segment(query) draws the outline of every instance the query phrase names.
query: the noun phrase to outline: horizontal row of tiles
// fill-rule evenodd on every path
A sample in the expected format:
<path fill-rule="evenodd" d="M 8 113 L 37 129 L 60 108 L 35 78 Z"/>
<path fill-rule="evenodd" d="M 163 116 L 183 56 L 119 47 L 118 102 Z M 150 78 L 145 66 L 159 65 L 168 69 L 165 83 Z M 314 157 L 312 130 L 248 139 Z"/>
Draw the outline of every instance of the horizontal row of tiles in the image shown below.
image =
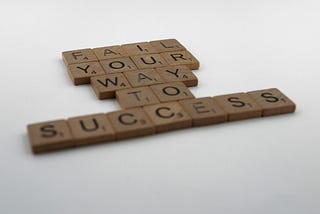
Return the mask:
<path fill-rule="evenodd" d="M 37 153 L 77 146 L 113 141 L 147 135 L 195 126 L 199 126 L 258 117 L 289 113 L 295 111 L 296 106 L 290 99 L 277 89 L 273 88 L 243 93 L 239 93 L 210 97 L 183 100 L 176 102 L 170 102 L 129 109 L 121 110 L 104 114 L 104 113 L 70 118 L 66 120 L 58 120 L 28 125 L 28 130 L 30 142 L 33 152 Z"/>
<path fill-rule="evenodd" d="M 176 51 L 183 51 L 187 50 L 180 42 L 175 39 L 166 39 L 162 40 L 158 40 L 147 42 L 141 42 L 128 44 L 107 46 L 103 47 L 95 48 L 91 49 L 91 48 L 82 49 L 66 51 L 62 52 L 62 55 L 66 65 L 76 64 L 86 62 L 111 59 L 124 57 L 138 55 L 153 54 Z"/>
<path fill-rule="evenodd" d="M 92 88 L 96 95 L 100 99 L 108 99 L 116 97 L 122 99 L 128 99 L 133 102 L 144 101 L 150 99 L 152 100 L 152 97 L 158 97 L 159 101 L 164 102 L 173 101 L 181 99 L 192 98 L 194 97 L 190 91 L 187 87 L 192 86 L 196 86 L 198 82 L 197 78 L 192 74 L 188 74 L 189 78 L 185 79 L 177 79 L 183 81 L 177 82 L 171 82 L 169 78 L 165 83 L 161 83 L 161 80 L 156 76 L 157 72 L 152 75 L 148 73 L 148 77 L 153 77 L 153 79 L 147 79 L 144 81 L 139 81 L 140 77 L 138 76 L 143 73 L 140 73 L 131 72 L 127 74 L 121 74 L 121 73 L 99 76 L 91 78 L 91 84 Z M 143 105 L 148 104 L 148 101 L 144 104 L 140 104 Z M 132 98 L 137 98 L 134 100 L 130 99 Z"/>
<path fill-rule="evenodd" d="M 134 56 L 112 59 L 100 61 L 88 62 L 68 65 L 67 68 L 69 75 L 73 81 L 74 85 L 87 84 L 88 82 L 88 78 L 99 75 L 106 74 L 121 72 L 134 71 L 144 69 L 157 68 L 161 68 L 171 66 L 178 66 L 182 65 L 186 66 L 190 69 L 199 69 L 199 62 L 190 52 L 185 51 L 183 52 L 171 52 L 163 54 L 153 54 Z"/>
<path fill-rule="evenodd" d="M 119 72 L 107 74 L 101 72 L 97 72 L 93 75 L 91 75 L 89 70 L 85 73 L 79 69 L 77 71 L 69 72 L 69 74 L 75 85 L 86 84 L 90 84 L 91 80 L 96 81 L 98 80 L 103 82 L 107 82 L 114 83 L 113 86 L 122 88 L 117 83 L 117 81 L 127 83 L 122 86 L 138 87 L 157 84 L 161 83 L 176 82 L 182 82 L 188 87 L 197 86 L 198 80 L 194 73 L 186 66 L 171 66 L 167 67 L 136 70 L 137 71 Z"/>
<path fill-rule="evenodd" d="M 195 98 L 189 89 L 181 82 L 174 82 L 170 83 L 160 84 L 155 85 L 133 88 L 118 90 L 115 93 L 116 98 L 121 108 L 126 109 L 145 106 L 159 103 L 163 103 L 182 100 Z"/>

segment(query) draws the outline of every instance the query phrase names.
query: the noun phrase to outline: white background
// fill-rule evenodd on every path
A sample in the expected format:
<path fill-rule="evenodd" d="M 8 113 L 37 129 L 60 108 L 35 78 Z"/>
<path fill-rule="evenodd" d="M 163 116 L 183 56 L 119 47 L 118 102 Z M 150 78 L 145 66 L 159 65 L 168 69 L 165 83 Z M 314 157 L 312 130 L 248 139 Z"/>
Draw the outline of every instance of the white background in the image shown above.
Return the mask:
<path fill-rule="evenodd" d="M 320 214 L 320 133 L 319 129 L 320 15 L 320 0 L 254 0 L 174 1 L 170 0 L 154 1 L 68 1 L 64 0 L 46 1 L 14 1 L 1 1 L 0 12 L 0 67 L 1 71 L 0 98 L 1 102 L 0 121 L 0 214 L 38 214 L 101 213 L 106 214 L 163 213 L 274 214 Z M 219 125 L 187 129 L 159 135 L 33 156 L 30 150 L 26 130 L 26 124 L 93 113 L 113 111 L 119 108 L 114 100 L 98 101 L 89 86 L 73 86 L 61 58 L 61 51 L 175 37 L 201 61 L 201 69 L 195 72 L 199 79 L 199 86 L 190 90 L 198 97 L 209 96 L 274 87 L 278 88 L 297 103 L 297 112 L 293 114 L 228 123 Z"/>

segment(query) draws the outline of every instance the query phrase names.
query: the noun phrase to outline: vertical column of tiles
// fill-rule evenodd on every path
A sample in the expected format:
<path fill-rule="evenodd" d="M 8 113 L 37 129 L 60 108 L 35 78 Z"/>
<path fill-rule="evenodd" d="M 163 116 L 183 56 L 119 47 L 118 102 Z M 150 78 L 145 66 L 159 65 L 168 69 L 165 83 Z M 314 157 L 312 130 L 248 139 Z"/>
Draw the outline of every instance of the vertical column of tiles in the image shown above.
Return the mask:
<path fill-rule="evenodd" d="M 152 69 L 146 69 L 142 70 L 138 70 L 133 72 L 125 72 L 124 74 L 127 79 L 131 85 L 132 87 L 136 87 L 152 85 L 159 84 L 164 82 L 156 70 Z"/>
<path fill-rule="evenodd" d="M 192 125 L 195 126 L 199 126 L 213 124 L 225 122 L 227 121 L 227 115 L 214 99 L 210 97 L 205 97 L 203 98 L 191 99 L 179 101 L 181 105 L 186 111 L 190 116 L 192 119 Z"/>
<path fill-rule="evenodd" d="M 179 129 L 191 127 L 192 123 L 190 116 L 189 116 L 178 102 L 170 102 L 168 103 L 162 103 L 154 105 L 148 106 L 143 107 L 143 108 L 146 113 L 150 118 L 155 126 L 156 132 L 162 132 Z"/>
<path fill-rule="evenodd" d="M 279 90 L 275 88 L 272 88 L 268 89 L 260 90 L 248 92 L 246 93 L 252 98 L 262 107 L 263 111 L 262 115 L 264 116 L 268 116 L 287 113 L 291 113 L 295 111 L 296 107 L 295 103 L 294 103 L 286 96 Z"/>
<path fill-rule="evenodd" d="M 148 42 L 160 53 L 165 52 L 179 51 L 186 50 L 186 48 L 180 43 L 175 39 L 165 39 L 163 40 L 157 40 Z"/>
<path fill-rule="evenodd" d="M 156 96 L 150 88 L 146 86 L 146 87 L 131 88 L 129 89 L 120 90 L 116 91 L 116 98 L 120 106 L 125 109 L 130 108 L 138 107 L 148 105 L 159 103 L 159 101 Z"/>
<path fill-rule="evenodd" d="M 114 98 L 115 96 L 115 91 L 128 88 L 132 88 L 131 87 L 124 75 L 121 73 L 115 73 L 113 74 L 109 74 L 101 76 L 92 77 L 91 80 L 91 85 L 96 95 L 99 99 L 103 99 Z"/>
<path fill-rule="evenodd" d="M 116 134 L 116 139 L 118 140 L 153 134 L 155 133 L 154 125 L 153 125 L 148 117 L 141 108 L 134 108 L 132 109 L 124 110 L 108 113 L 107 112 L 107 116 L 112 124 Z"/>
<path fill-rule="evenodd" d="M 167 102 L 194 98 L 193 94 L 190 91 L 182 82 L 172 82 L 174 83 L 169 83 L 154 85 L 150 86 L 150 87 L 156 95 L 161 102 Z"/>
<path fill-rule="evenodd" d="M 73 138 L 67 123 L 65 120 L 54 120 L 56 121 L 51 121 L 33 124 L 27 126 L 30 143 L 32 149 L 34 153 L 37 153 L 60 149 L 68 148 L 74 146 Z"/>
<path fill-rule="evenodd" d="M 186 66 L 167 66 L 169 67 L 156 68 L 156 70 L 164 80 L 166 82 L 178 82 L 180 81 L 184 83 L 187 87 L 191 87 L 199 85 L 198 84 L 198 80 L 191 70 L 191 69 Z"/>
<path fill-rule="evenodd" d="M 90 82 L 90 78 L 94 76 L 104 75 L 105 74 L 104 70 L 101 66 L 99 62 L 86 62 L 88 63 L 72 64 L 67 67 L 68 73 L 74 85 L 89 84 Z"/>
<path fill-rule="evenodd" d="M 246 94 L 244 93 L 236 93 L 232 94 L 217 96 L 213 97 L 228 115 L 228 120 L 231 121 L 239 120 L 257 117 L 261 117 L 262 113 L 262 111 L 261 107 Z"/>
<path fill-rule="evenodd" d="M 198 60 L 188 51 L 176 51 L 172 52 L 167 52 L 161 53 L 161 56 L 167 61 L 169 65 L 175 66 L 180 65 L 185 65 L 189 67 L 190 69 L 194 70 L 199 69 L 200 64 Z"/>
<path fill-rule="evenodd" d="M 96 143 L 106 142 L 110 141 L 115 140 L 115 133 L 110 123 L 105 114 L 96 114 L 92 115 L 89 115 L 70 118 L 67 121 L 70 127 L 70 128 L 75 140 L 75 144 L 78 146 Z"/>

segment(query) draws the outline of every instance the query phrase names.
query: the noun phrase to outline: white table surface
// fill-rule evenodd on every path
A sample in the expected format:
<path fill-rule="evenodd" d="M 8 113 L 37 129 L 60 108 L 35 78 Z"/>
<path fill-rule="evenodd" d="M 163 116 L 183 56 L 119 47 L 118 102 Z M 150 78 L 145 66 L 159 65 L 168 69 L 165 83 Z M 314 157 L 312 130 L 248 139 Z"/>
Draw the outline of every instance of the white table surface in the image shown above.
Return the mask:
<path fill-rule="evenodd" d="M 153 213 L 242 214 L 320 214 L 320 132 L 319 128 L 320 56 L 320 2 L 316 0 L 252 0 L 144 1 L 68 1 L 64 0 L 46 1 L 22 1 L 2 1 L 0 11 L 1 110 L 0 115 L 0 214 L 32 214 L 107 213 L 132 214 Z M 296 114 L 291 114 L 188 129 L 152 136 L 40 155 L 33 155 L 29 147 L 26 129 L 26 124 L 100 112 L 109 112 L 119 108 L 115 100 L 98 101 L 89 85 L 73 87 L 61 58 L 61 51 L 176 37 L 201 61 L 201 69 L 195 72 L 199 80 L 199 86 L 190 90 L 198 97 L 209 96 L 274 87 L 278 88 L 297 103 Z"/>

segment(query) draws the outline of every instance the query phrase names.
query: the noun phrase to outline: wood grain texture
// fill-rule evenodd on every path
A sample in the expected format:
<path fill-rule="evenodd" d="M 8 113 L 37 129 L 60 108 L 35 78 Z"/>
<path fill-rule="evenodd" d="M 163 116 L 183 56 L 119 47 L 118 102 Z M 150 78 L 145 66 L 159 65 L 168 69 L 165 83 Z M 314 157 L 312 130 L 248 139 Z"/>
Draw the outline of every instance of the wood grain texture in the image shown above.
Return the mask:
<path fill-rule="evenodd" d="M 56 121 L 40 122 L 42 123 L 31 124 L 27 126 L 28 133 L 29 137 L 29 141 L 33 152 L 36 153 L 51 151 L 61 149 L 69 148 L 74 146 L 74 141 L 71 132 L 67 123 L 65 120 L 54 120 Z"/>
<path fill-rule="evenodd" d="M 150 87 L 156 95 L 161 102 L 167 102 L 181 100 L 186 99 L 190 99 L 194 98 L 193 94 L 190 91 L 182 82 L 173 82 L 171 83 L 167 83 L 155 85 L 150 86 Z"/>
<path fill-rule="evenodd" d="M 219 123 L 226 122 L 228 118 L 228 117 L 227 113 L 223 110 L 213 98 L 209 97 L 202 97 L 204 98 L 200 98 L 184 100 L 178 101 L 181 105 L 190 116 L 192 119 L 192 125 L 195 126 L 200 126 Z"/>
<path fill-rule="evenodd" d="M 174 66 L 181 65 L 185 65 L 189 67 L 190 69 L 195 70 L 199 69 L 200 64 L 198 60 L 188 51 L 176 51 L 172 52 L 167 52 L 161 53 L 161 56 L 167 61 L 169 65 Z"/>
<path fill-rule="evenodd" d="M 124 49 L 119 45 L 113 45 L 115 46 L 110 46 L 95 48 L 93 50 L 95 54 L 99 60 L 104 60 L 108 59 L 119 58 L 128 56 L 128 55 Z"/>
<path fill-rule="evenodd" d="M 100 63 L 107 74 L 108 73 L 115 73 L 128 71 L 132 71 L 137 70 L 137 67 L 129 57 L 120 57 L 122 58 L 117 58 L 105 60 L 101 60 Z"/>
<path fill-rule="evenodd" d="M 165 39 L 161 40 L 158 40 L 150 41 L 150 44 L 160 53 L 164 52 L 168 52 L 177 51 L 186 50 L 186 48 L 179 42 L 175 39 Z"/>
<path fill-rule="evenodd" d="M 144 106 L 159 103 L 161 103 L 153 92 L 149 87 L 146 86 L 144 87 L 133 88 L 121 90 L 116 91 L 116 98 L 121 108 L 126 109 L 131 108 Z"/>
<path fill-rule="evenodd" d="M 162 103 L 143 107 L 143 108 L 146 113 L 150 118 L 155 127 L 156 132 L 163 132 L 175 130 L 185 128 L 191 127 L 192 123 L 191 117 L 190 117 L 178 102 L 171 102 L 167 103 Z"/>
<path fill-rule="evenodd" d="M 266 89 L 248 92 L 246 93 L 261 106 L 263 110 L 262 116 L 267 116 L 276 115 L 280 114 L 291 113 L 295 111 L 296 107 L 295 103 L 292 101 L 278 89 L 274 88 L 269 88 L 271 89 Z"/>
<path fill-rule="evenodd" d="M 91 81 L 91 85 L 96 95 L 99 99 L 103 99 L 114 98 L 115 96 L 115 91 L 128 88 L 131 88 L 130 84 L 122 73 L 115 73 L 113 74 L 108 74 L 100 76 L 92 77 L 90 81 Z"/>
<path fill-rule="evenodd" d="M 64 62 L 66 66 L 73 64 L 88 62 L 98 61 L 98 60 L 92 49 L 88 48 L 87 49 L 83 49 L 67 51 L 62 52 L 62 57 Z"/>
<path fill-rule="evenodd" d="M 233 93 L 235 94 L 231 94 L 216 96 L 214 98 L 222 108 L 228 115 L 228 121 L 242 120 L 245 119 L 257 117 L 261 117 L 262 115 L 262 109 L 250 96 L 245 93 Z"/>
<path fill-rule="evenodd" d="M 107 142 L 115 140 L 115 133 L 110 123 L 105 114 L 100 113 L 100 114 L 87 115 L 69 118 L 66 123 L 68 123 L 75 141 L 75 146 L 79 146 L 97 143 Z"/>
<path fill-rule="evenodd" d="M 107 116 L 110 121 L 111 122 L 116 134 L 116 139 L 119 140 L 136 137 L 154 134 L 155 133 L 155 129 L 149 118 L 142 109 L 143 108 L 135 108 L 131 109 L 123 110 L 107 113 Z"/>
<path fill-rule="evenodd" d="M 144 55 L 140 55 L 130 56 L 130 57 L 134 62 L 136 66 L 140 69 L 155 68 L 161 67 L 168 66 L 167 62 L 164 60 L 160 54 L 146 54 Z"/>
<path fill-rule="evenodd" d="M 68 69 L 68 73 L 74 85 L 89 84 L 90 82 L 90 78 L 94 76 L 104 75 L 105 73 L 104 69 L 102 67 L 99 62 L 86 62 L 88 63 L 73 64 L 68 66 L 67 71 Z"/>
<path fill-rule="evenodd" d="M 161 77 L 158 72 L 154 69 L 142 69 L 144 70 L 139 70 L 131 72 L 124 72 L 124 74 L 127 79 L 133 88 L 134 87 L 138 87 L 152 85 L 163 83 L 164 83 L 163 79 Z"/>
<path fill-rule="evenodd" d="M 164 81 L 168 83 L 171 82 L 182 82 L 188 87 L 198 86 L 198 80 L 196 76 L 195 76 L 190 68 L 184 65 L 181 66 L 170 66 L 166 67 L 156 68 L 156 70 L 159 74 L 164 80 Z"/>
<path fill-rule="evenodd" d="M 128 54 L 128 55 L 132 56 L 137 55 L 149 54 L 156 53 L 160 53 L 148 42 L 141 42 L 137 43 L 124 44 L 121 46 Z"/>

